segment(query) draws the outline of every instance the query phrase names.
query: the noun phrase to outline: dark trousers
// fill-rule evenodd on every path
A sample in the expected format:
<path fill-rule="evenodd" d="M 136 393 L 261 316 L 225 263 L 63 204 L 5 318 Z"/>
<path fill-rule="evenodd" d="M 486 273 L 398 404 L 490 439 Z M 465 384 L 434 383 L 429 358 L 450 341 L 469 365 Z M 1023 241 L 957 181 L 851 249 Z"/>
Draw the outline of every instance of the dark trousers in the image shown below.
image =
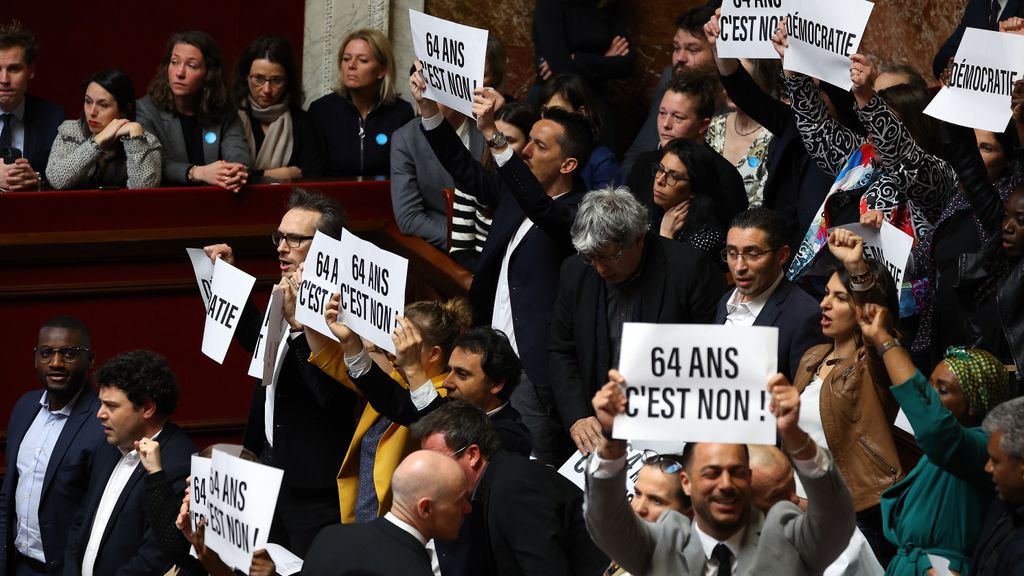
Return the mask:
<path fill-rule="evenodd" d="M 521 374 L 520 382 L 511 395 L 510 403 L 520 414 L 524 424 L 530 432 L 533 448 L 533 456 L 544 463 L 559 468 L 572 454 L 575 448 L 570 438 L 553 412 L 554 400 L 550 390 L 545 391 L 535 386 L 524 370 Z"/>

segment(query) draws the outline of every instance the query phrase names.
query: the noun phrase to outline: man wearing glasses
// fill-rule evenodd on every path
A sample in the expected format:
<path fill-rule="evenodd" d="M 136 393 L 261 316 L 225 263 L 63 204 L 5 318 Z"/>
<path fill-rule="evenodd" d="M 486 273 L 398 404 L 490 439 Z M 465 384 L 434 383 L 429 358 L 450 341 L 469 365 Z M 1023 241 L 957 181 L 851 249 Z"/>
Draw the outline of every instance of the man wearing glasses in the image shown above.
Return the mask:
<path fill-rule="evenodd" d="M 778 355 L 778 371 L 792 379 L 802 356 L 807 349 L 825 340 L 817 328 L 821 312 L 817 302 L 794 283 L 784 278 L 783 270 L 789 260 L 790 248 L 785 242 L 787 237 L 786 222 L 780 214 L 766 208 L 756 208 L 743 212 L 732 219 L 727 235 L 726 248 L 721 252 L 735 283 L 735 289 L 723 296 L 717 307 L 715 323 L 742 326 L 776 326 L 779 330 Z"/>
<path fill-rule="evenodd" d="M 589 400 L 604 382 L 609 369 L 618 366 L 623 322 L 683 323 L 711 323 L 714 317 L 715 304 L 726 289 L 724 275 L 704 252 L 648 231 L 648 211 L 625 187 L 591 192 L 582 200 L 571 231 L 572 242 L 580 257 L 568 259 L 562 264 L 558 294 L 552 318 L 548 352 L 549 376 L 562 422 L 579 451 L 588 455 L 596 449 L 602 436 Z"/>
<path fill-rule="evenodd" d="M 355 427 L 355 395 L 309 362 L 310 349 L 301 324 L 295 320 L 295 300 L 297 287 L 294 276 L 307 254 L 316 230 L 339 239 L 345 219 L 340 205 L 322 193 L 295 188 L 289 199 L 287 212 L 270 238 L 277 250 L 281 279 L 277 287 L 284 292 L 284 315 L 290 327 L 285 358 L 276 382 L 256 383 L 243 443 L 246 448 L 259 455 L 262 463 L 285 470 L 270 539 L 302 557 L 321 527 L 341 522 L 336 479 Z M 254 351 L 261 329 L 263 314 L 250 298 L 242 314 L 236 333 L 237 343 L 250 352 Z M 234 265 L 233 251 L 226 243 L 203 248 L 212 261 L 220 258 Z"/>
<path fill-rule="evenodd" d="M 6 460 L 7 469 L 0 492 L 0 574 L 61 573 L 66 545 L 74 514 L 84 500 L 95 450 L 104 436 L 102 426 L 94 416 L 99 408 L 97 393 L 88 383 L 87 375 L 94 359 L 88 327 L 78 319 L 60 315 L 47 322 L 40 330 L 34 356 L 38 381 L 42 388 L 27 392 L 17 402 L 9 419 Z"/>

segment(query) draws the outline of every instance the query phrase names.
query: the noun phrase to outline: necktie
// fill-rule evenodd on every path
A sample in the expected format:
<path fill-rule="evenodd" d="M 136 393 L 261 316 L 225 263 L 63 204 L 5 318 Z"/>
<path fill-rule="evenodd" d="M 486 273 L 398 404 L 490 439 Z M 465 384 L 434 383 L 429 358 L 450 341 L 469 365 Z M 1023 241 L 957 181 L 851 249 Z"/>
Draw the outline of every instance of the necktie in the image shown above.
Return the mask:
<path fill-rule="evenodd" d="M 998 30 L 998 25 L 1001 9 L 1000 5 L 999 0 L 992 0 L 989 21 L 989 29 Z"/>
<path fill-rule="evenodd" d="M 12 143 L 13 129 L 10 122 L 13 117 L 13 115 L 9 113 L 0 114 L 0 122 L 2 122 L 2 127 L 0 127 L 0 148 L 10 147 Z"/>
<path fill-rule="evenodd" d="M 718 561 L 718 567 L 717 576 L 732 576 L 732 566 L 733 556 L 731 551 L 724 543 L 719 543 L 714 547 L 712 554 L 712 558 Z"/>

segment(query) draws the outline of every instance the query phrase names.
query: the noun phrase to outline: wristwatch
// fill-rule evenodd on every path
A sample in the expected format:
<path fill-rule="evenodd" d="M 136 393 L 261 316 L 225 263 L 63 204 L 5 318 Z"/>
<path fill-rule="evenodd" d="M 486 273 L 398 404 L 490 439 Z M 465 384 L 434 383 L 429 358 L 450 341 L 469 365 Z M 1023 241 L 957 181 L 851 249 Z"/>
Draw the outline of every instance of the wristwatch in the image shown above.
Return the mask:
<path fill-rule="evenodd" d="M 487 141 L 487 148 L 504 148 L 507 144 L 507 140 L 505 135 L 501 132 L 497 131 L 491 139 Z"/>
<path fill-rule="evenodd" d="M 893 338 L 880 345 L 877 350 L 880 358 L 888 351 L 893 348 L 898 347 L 902 347 L 902 344 L 899 339 Z"/>

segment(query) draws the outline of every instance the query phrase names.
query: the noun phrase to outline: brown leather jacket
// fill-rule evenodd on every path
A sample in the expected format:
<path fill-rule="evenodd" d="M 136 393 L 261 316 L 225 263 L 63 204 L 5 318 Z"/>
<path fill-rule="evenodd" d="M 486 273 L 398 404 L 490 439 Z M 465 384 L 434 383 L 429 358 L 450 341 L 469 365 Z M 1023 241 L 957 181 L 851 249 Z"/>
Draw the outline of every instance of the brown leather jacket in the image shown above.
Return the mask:
<path fill-rule="evenodd" d="M 832 370 L 823 383 L 820 398 L 820 413 L 825 436 L 836 463 L 853 496 L 854 509 L 859 512 L 878 504 L 882 492 L 905 476 L 893 438 L 892 426 L 898 411 L 898 405 L 889 390 L 890 381 L 881 361 L 875 354 L 861 347 L 853 361 L 842 359 L 835 360 Z M 803 355 L 793 383 L 801 393 L 811 381 L 820 364 L 833 348 L 832 343 L 812 347 Z"/>

